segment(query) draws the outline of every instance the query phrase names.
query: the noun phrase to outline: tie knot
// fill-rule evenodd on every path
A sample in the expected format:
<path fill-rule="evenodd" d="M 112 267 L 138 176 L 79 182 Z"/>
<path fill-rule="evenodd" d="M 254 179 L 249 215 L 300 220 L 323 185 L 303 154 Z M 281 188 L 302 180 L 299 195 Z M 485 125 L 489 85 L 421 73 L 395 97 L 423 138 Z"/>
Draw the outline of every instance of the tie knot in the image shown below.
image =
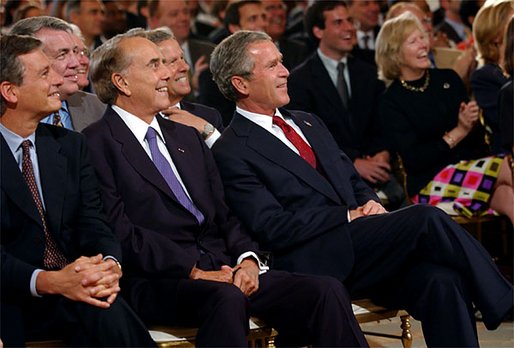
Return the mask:
<path fill-rule="evenodd" d="M 339 62 L 337 68 L 339 73 L 342 73 L 344 71 L 346 63 L 345 65 L 345 62 Z"/>
<path fill-rule="evenodd" d="M 280 117 L 275 115 L 274 117 L 273 115 L 273 123 L 279 126 L 279 127 L 288 126 L 290 126 Z"/>
<path fill-rule="evenodd" d="M 157 139 L 156 138 L 156 132 L 154 128 L 152 127 L 148 127 L 147 133 L 146 133 L 145 137 L 148 141 Z"/>
<path fill-rule="evenodd" d="M 31 145 L 32 147 L 32 142 L 29 140 L 24 140 L 21 144 L 21 145 L 23 152 L 24 153 L 28 153 L 28 150 L 29 152 Z"/>

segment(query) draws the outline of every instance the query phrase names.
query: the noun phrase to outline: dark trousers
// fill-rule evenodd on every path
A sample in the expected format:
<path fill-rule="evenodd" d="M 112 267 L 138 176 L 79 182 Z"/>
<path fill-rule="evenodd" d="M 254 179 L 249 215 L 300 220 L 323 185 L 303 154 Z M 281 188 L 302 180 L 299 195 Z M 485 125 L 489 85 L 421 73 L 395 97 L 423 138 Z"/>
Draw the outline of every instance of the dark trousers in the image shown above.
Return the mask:
<path fill-rule="evenodd" d="M 72 301 L 60 296 L 46 296 L 39 298 L 31 298 L 25 299 L 21 302 L 4 299 L 1 304 L 1 316 L 0 320 L 1 328 L 0 336 L 5 347 L 25 347 L 25 340 L 38 340 L 52 338 L 65 338 L 70 346 L 94 347 L 98 346 L 107 347 L 154 347 L 155 345 L 143 323 L 121 297 L 117 298 L 110 308 L 103 309 L 81 302 Z"/>
<path fill-rule="evenodd" d="M 369 297 L 379 303 L 405 308 L 417 319 L 421 321 L 427 346 L 454 346 L 467 347 L 478 346 L 475 321 L 472 308 L 472 302 L 482 312 L 484 323 L 488 329 L 495 329 L 513 306 L 513 288 L 500 273 L 487 252 L 469 233 L 458 225 L 445 213 L 437 208 L 424 205 L 416 205 L 390 213 L 357 219 L 348 225 L 353 244 L 355 257 L 354 267 L 351 274 L 344 282 L 353 297 Z"/>
<path fill-rule="evenodd" d="M 329 277 L 301 275 L 278 271 L 269 271 L 259 277 L 259 290 L 248 298 L 233 284 L 208 281 L 183 279 L 134 280 L 130 288 L 132 305 L 144 321 L 150 324 L 181 325 L 193 325 L 199 327 L 196 344 L 200 346 L 247 346 L 248 316 L 257 316 L 279 331 L 278 345 L 297 346 L 311 344 L 315 346 L 336 347 L 361 347 L 367 344 L 353 314 L 348 294 L 340 281 Z"/>

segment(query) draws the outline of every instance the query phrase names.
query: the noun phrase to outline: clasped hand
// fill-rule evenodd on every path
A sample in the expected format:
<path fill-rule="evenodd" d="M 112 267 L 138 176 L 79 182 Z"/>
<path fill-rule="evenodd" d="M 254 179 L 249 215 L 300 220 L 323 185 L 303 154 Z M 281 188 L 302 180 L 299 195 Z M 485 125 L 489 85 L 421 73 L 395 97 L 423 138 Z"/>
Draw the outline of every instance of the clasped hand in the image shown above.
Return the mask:
<path fill-rule="evenodd" d="M 350 210 L 350 217 L 351 221 L 352 221 L 361 217 L 380 214 L 387 213 L 387 210 L 379 203 L 375 201 L 371 200 L 368 201 L 368 202 L 354 210 Z"/>
<path fill-rule="evenodd" d="M 223 265 L 219 271 L 204 271 L 194 267 L 190 276 L 191 279 L 199 279 L 211 281 L 223 282 L 232 284 L 239 288 L 246 296 L 249 296 L 258 290 L 259 284 L 259 268 L 256 262 L 251 259 L 245 259 L 238 265 L 234 267 Z"/>
<path fill-rule="evenodd" d="M 59 294 L 75 301 L 81 301 L 102 308 L 108 308 L 115 300 L 120 290 L 119 283 L 122 273 L 116 262 L 111 259 L 103 260 L 103 255 L 99 254 L 92 257 L 82 256 L 59 271 L 45 271 L 40 273 L 37 278 L 36 285 L 38 293 L 43 294 Z"/>
<path fill-rule="evenodd" d="M 458 121 L 458 125 L 464 129 L 467 132 L 471 131 L 471 130 L 479 119 L 479 113 L 480 109 L 475 101 L 471 101 L 467 104 L 463 102 L 460 105 Z"/>

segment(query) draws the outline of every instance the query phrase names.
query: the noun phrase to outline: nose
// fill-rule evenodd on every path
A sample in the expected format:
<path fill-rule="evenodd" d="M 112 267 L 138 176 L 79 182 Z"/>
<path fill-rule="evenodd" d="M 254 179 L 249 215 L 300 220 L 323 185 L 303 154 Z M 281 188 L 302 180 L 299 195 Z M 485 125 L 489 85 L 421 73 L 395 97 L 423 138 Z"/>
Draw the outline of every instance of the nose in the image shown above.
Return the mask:
<path fill-rule="evenodd" d="M 159 69 L 160 71 L 160 79 L 163 80 L 169 80 L 171 75 L 170 70 L 169 68 L 162 64 L 161 64 Z"/>
<path fill-rule="evenodd" d="M 289 72 L 287 68 L 282 64 L 284 63 L 280 63 L 280 67 L 281 69 L 279 73 L 280 73 L 280 76 L 288 78 L 287 77 L 289 76 Z"/>
<path fill-rule="evenodd" d="M 70 69 L 77 68 L 80 64 L 79 60 L 78 59 L 76 54 L 72 52 L 71 51 L 68 55 L 68 63 L 67 67 Z"/>

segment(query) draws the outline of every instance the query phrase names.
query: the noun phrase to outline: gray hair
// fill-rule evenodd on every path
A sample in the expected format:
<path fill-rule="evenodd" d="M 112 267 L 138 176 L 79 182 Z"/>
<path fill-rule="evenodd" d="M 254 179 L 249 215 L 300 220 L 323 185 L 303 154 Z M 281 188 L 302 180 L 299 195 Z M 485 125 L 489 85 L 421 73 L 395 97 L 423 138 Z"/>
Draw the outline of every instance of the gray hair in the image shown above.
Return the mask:
<path fill-rule="evenodd" d="M 230 79 L 234 76 L 240 76 L 247 79 L 251 76 L 255 63 L 247 53 L 248 46 L 256 42 L 263 41 L 272 41 L 269 35 L 263 32 L 249 31 L 244 30 L 236 32 L 225 39 L 215 48 L 211 55 L 210 65 L 210 69 L 213 75 L 213 78 L 222 94 L 228 99 L 234 101 L 238 101 L 239 94 L 232 84 Z"/>
<path fill-rule="evenodd" d="M 15 23 L 8 34 L 17 35 L 25 35 L 34 36 L 38 32 L 43 29 L 48 29 L 60 31 L 64 31 L 70 33 L 72 32 L 72 30 L 68 23 L 61 19 L 55 17 L 45 16 L 40 16 L 36 17 L 32 17 L 23 19 Z"/>
<path fill-rule="evenodd" d="M 168 40 L 176 40 L 176 39 L 172 31 L 167 27 L 163 26 L 147 32 L 147 39 L 151 41 L 156 44 L 158 44 L 163 41 Z"/>
<path fill-rule="evenodd" d="M 0 82 L 8 81 L 18 86 L 22 84 L 25 70 L 23 65 L 18 57 L 23 54 L 27 54 L 42 46 L 42 42 L 34 37 L 17 35 L 3 35 L 0 39 Z M 4 114 L 7 108 L 7 103 L 3 96 L 0 99 L 0 115 Z"/>
<path fill-rule="evenodd" d="M 106 104 L 113 104 L 118 96 L 119 92 L 116 86 L 112 83 L 111 78 L 112 74 L 125 72 L 131 62 L 128 55 L 124 52 L 120 46 L 121 42 L 126 39 L 136 37 L 146 38 L 147 32 L 140 28 L 130 29 L 127 33 L 117 35 L 105 42 L 92 52 L 90 66 L 90 75 L 94 88 L 99 99 Z"/>

